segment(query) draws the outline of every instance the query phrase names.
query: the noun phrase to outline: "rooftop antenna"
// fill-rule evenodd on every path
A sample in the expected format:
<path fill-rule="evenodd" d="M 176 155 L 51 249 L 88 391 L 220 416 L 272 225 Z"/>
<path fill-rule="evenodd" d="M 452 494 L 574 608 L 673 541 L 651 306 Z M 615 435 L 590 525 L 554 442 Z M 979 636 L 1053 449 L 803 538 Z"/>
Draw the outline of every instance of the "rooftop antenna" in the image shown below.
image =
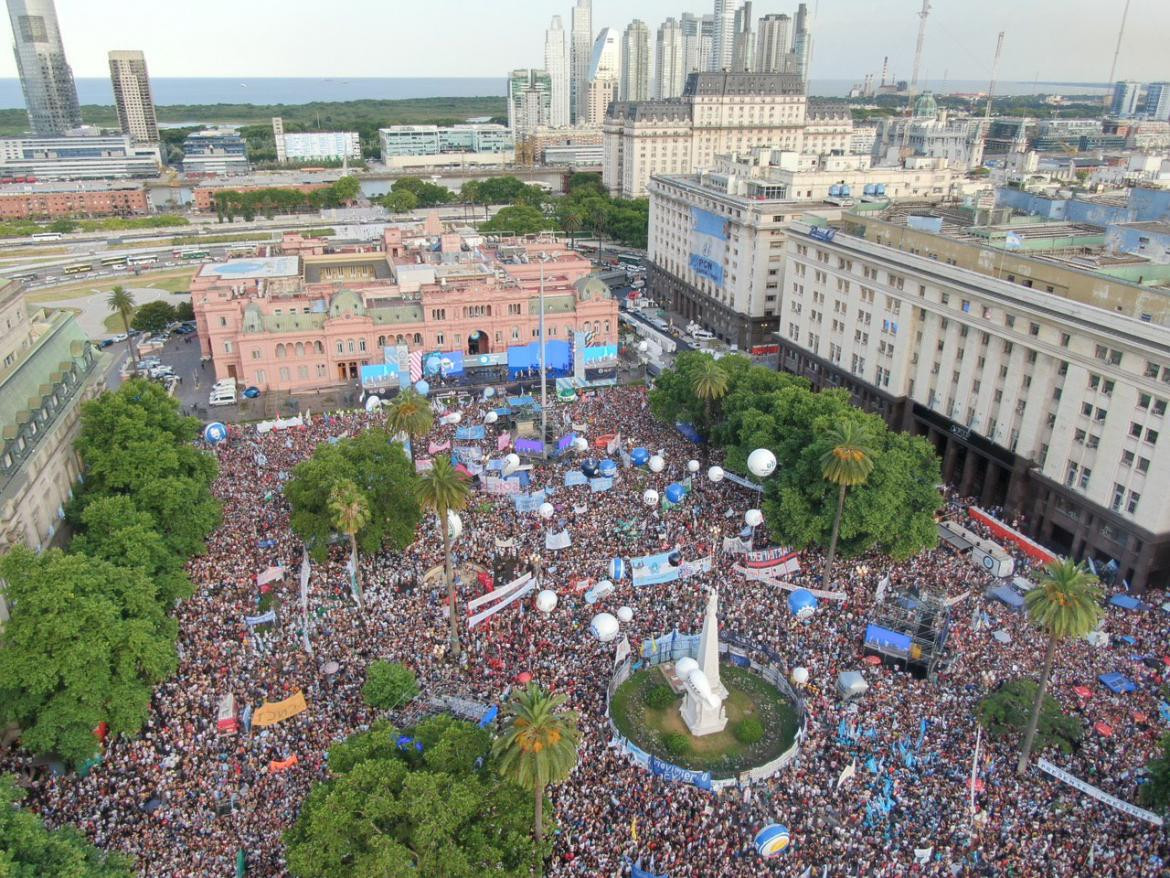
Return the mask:
<path fill-rule="evenodd" d="M 1121 50 L 1130 3 L 1130 0 L 1125 0 L 1117 41 L 1110 71 L 1107 83 L 1107 88 L 1104 100 L 1106 107 L 1110 102 L 1109 88 L 1114 84 L 1119 55 Z"/>

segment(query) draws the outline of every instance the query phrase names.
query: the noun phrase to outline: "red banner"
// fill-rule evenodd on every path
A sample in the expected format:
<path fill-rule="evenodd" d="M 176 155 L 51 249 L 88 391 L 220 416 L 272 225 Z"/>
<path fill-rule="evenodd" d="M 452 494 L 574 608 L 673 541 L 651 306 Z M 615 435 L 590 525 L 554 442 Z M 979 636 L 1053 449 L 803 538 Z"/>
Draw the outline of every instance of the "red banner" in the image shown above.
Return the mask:
<path fill-rule="evenodd" d="M 970 506 L 967 511 L 970 517 L 986 526 L 996 538 L 1012 543 L 1032 559 L 1043 564 L 1047 564 L 1057 560 L 1057 556 L 1034 541 L 975 506 Z"/>

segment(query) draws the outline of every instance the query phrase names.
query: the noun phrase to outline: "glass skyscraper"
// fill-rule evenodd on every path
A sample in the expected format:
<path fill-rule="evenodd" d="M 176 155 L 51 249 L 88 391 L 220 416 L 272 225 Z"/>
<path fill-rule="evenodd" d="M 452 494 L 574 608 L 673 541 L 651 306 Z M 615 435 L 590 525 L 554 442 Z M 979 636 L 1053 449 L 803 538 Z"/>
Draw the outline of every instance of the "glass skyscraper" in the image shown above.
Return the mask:
<path fill-rule="evenodd" d="M 59 134 L 82 125 L 79 103 L 72 72 L 65 57 L 53 0 L 7 0 L 14 37 L 14 51 L 32 130 L 39 135 Z"/>

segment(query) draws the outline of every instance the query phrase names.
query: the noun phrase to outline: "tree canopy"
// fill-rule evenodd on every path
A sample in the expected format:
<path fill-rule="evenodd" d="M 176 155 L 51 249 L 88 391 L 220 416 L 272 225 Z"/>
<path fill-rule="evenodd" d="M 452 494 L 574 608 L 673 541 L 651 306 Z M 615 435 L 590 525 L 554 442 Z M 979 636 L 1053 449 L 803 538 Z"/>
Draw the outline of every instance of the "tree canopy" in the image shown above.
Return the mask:
<path fill-rule="evenodd" d="M 448 716 L 438 716 L 404 733 L 383 722 L 331 748 L 329 762 L 334 778 L 313 788 L 296 823 L 285 835 L 289 871 L 298 878 L 432 878 L 479 878 L 483 875 L 527 876 L 539 850 L 527 832 L 534 815 L 531 798 L 520 788 L 497 777 L 491 763 L 488 732 Z"/>
<path fill-rule="evenodd" d="M 112 734 L 135 734 L 147 720 L 152 687 L 175 671 L 177 624 L 164 613 L 153 581 L 139 568 L 118 567 L 108 561 L 53 549 L 38 555 L 23 547 L 16 547 L 0 560 L 0 578 L 4 578 L 12 615 L 4 629 L 4 647 L 0 652 L 0 720 L 16 722 L 21 727 L 23 747 L 37 754 L 54 753 L 75 764 L 92 756 L 99 745 L 93 730 L 104 720 Z"/>
<path fill-rule="evenodd" d="M 1025 730 L 1037 696 L 1038 684 L 1034 680 L 1019 678 L 1005 683 L 981 701 L 977 709 L 978 722 L 995 738 L 1020 736 Z M 1071 753 L 1083 736 L 1082 723 L 1074 716 L 1066 715 L 1052 696 L 1045 693 L 1036 735 L 1036 744 L 1040 750 L 1055 746 L 1065 753 Z"/>
<path fill-rule="evenodd" d="M 489 220 L 480 225 L 479 231 L 490 233 L 507 233 L 519 235 L 535 234 L 554 226 L 554 221 L 537 208 L 524 204 L 503 207 Z"/>
<path fill-rule="evenodd" d="M 170 323 L 176 320 L 177 316 L 175 307 L 163 300 L 145 303 L 137 309 L 131 321 L 132 328 L 147 332 L 157 332 L 163 330 Z"/>
<path fill-rule="evenodd" d="M 296 466 L 283 491 L 292 508 L 290 520 L 293 529 L 319 560 L 325 557 L 330 539 L 336 530 L 336 518 L 329 502 L 332 491 L 339 482 L 351 481 L 366 502 L 369 512 L 368 519 L 355 535 L 359 551 L 374 552 L 386 544 L 401 551 L 411 540 L 421 515 L 414 491 L 415 473 L 401 446 L 393 441 L 385 429 L 370 429 L 355 437 L 344 439 L 335 444 L 324 443 L 317 447 L 312 457 Z"/>
<path fill-rule="evenodd" d="M 1159 743 L 1161 755 L 1148 762 L 1145 768 L 1149 779 L 1141 787 L 1141 798 L 1144 804 L 1161 812 L 1165 812 L 1170 806 L 1170 734 L 1164 734 L 1160 739 Z"/>
<path fill-rule="evenodd" d="M 392 185 L 390 194 L 404 191 L 409 192 L 415 196 L 418 208 L 426 208 L 448 203 L 455 201 L 455 194 L 447 187 L 416 177 L 400 177 Z"/>
<path fill-rule="evenodd" d="M 44 878 L 48 876 L 69 876 L 73 878 L 133 878 L 134 873 L 130 859 L 120 854 L 106 854 L 93 845 L 74 827 L 65 827 L 49 830 L 35 814 L 18 806 L 24 794 L 11 776 L 0 776 L 0 875 L 4 878 Z"/>
<path fill-rule="evenodd" d="M 527 184 L 514 176 L 490 177 L 482 181 L 470 180 L 461 185 L 460 195 L 463 202 L 487 205 L 522 204 L 538 207 L 546 200 L 546 194 L 540 187 Z"/>
<path fill-rule="evenodd" d="M 385 661 L 375 661 L 368 667 L 367 680 L 362 689 L 363 697 L 367 704 L 378 709 L 386 710 L 400 707 L 412 700 L 419 694 L 419 687 L 414 672 L 402 663 Z"/>
<path fill-rule="evenodd" d="M 777 456 L 777 470 L 766 480 L 763 507 L 773 538 L 795 548 L 830 544 L 839 488 L 823 478 L 822 457 L 832 449 L 831 430 L 845 420 L 865 427 L 874 467 L 864 484 L 852 488 L 840 522 L 840 554 L 848 557 L 877 549 L 896 558 L 908 558 L 938 542 L 934 514 L 941 506 L 939 462 L 933 448 L 925 439 L 890 430 L 881 419 L 853 407 L 845 390 L 813 391 L 804 379 L 756 366 L 743 356 L 725 356 L 718 363 L 727 377 L 726 392 L 711 406 L 694 391 L 711 355 L 688 351 L 677 356 L 674 368 L 660 375 L 649 398 L 653 414 L 669 422 L 687 421 L 725 450 L 728 469 L 745 474 L 747 457 L 755 448 L 766 447 Z"/>

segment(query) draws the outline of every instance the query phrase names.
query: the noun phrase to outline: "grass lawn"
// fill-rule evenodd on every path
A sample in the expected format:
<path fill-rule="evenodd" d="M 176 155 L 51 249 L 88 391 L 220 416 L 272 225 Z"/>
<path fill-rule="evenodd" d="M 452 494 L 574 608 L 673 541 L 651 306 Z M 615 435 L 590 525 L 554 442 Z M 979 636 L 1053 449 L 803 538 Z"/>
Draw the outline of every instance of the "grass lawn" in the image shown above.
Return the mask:
<path fill-rule="evenodd" d="M 614 722 L 621 734 L 648 752 L 670 763 L 692 770 L 710 770 L 715 777 L 726 777 L 774 759 L 790 747 L 797 731 L 798 720 L 794 708 L 774 687 L 748 670 L 727 664 L 721 664 L 720 673 L 722 681 L 729 691 L 729 698 L 723 703 L 729 720 L 724 731 L 700 737 L 691 737 L 680 712 L 682 696 L 665 708 L 655 709 L 648 706 L 646 699 L 651 690 L 665 683 L 665 678 L 657 666 L 637 672 L 619 688 L 611 702 L 610 709 Z M 751 745 L 740 742 L 733 733 L 736 724 L 749 717 L 756 717 L 762 722 L 765 732 L 763 739 Z M 663 736 L 675 733 L 685 734 L 689 737 L 690 751 L 684 754 L 672 753 L 664 746 Z"/>
<path fill-rule="evenodd" d="M 108 295 L 114 286 L 119 284 L 128 288 L 147 288 L 158 289 L 174 293 L 184 293 L 188 291 L 196 268 L 188 268 L 116 278 L 104 278 L 99 281 L 91 280 L 79 280 L 29 293 L 26 297 L 30 302 L 46 302 L 92 295 Z"/>

